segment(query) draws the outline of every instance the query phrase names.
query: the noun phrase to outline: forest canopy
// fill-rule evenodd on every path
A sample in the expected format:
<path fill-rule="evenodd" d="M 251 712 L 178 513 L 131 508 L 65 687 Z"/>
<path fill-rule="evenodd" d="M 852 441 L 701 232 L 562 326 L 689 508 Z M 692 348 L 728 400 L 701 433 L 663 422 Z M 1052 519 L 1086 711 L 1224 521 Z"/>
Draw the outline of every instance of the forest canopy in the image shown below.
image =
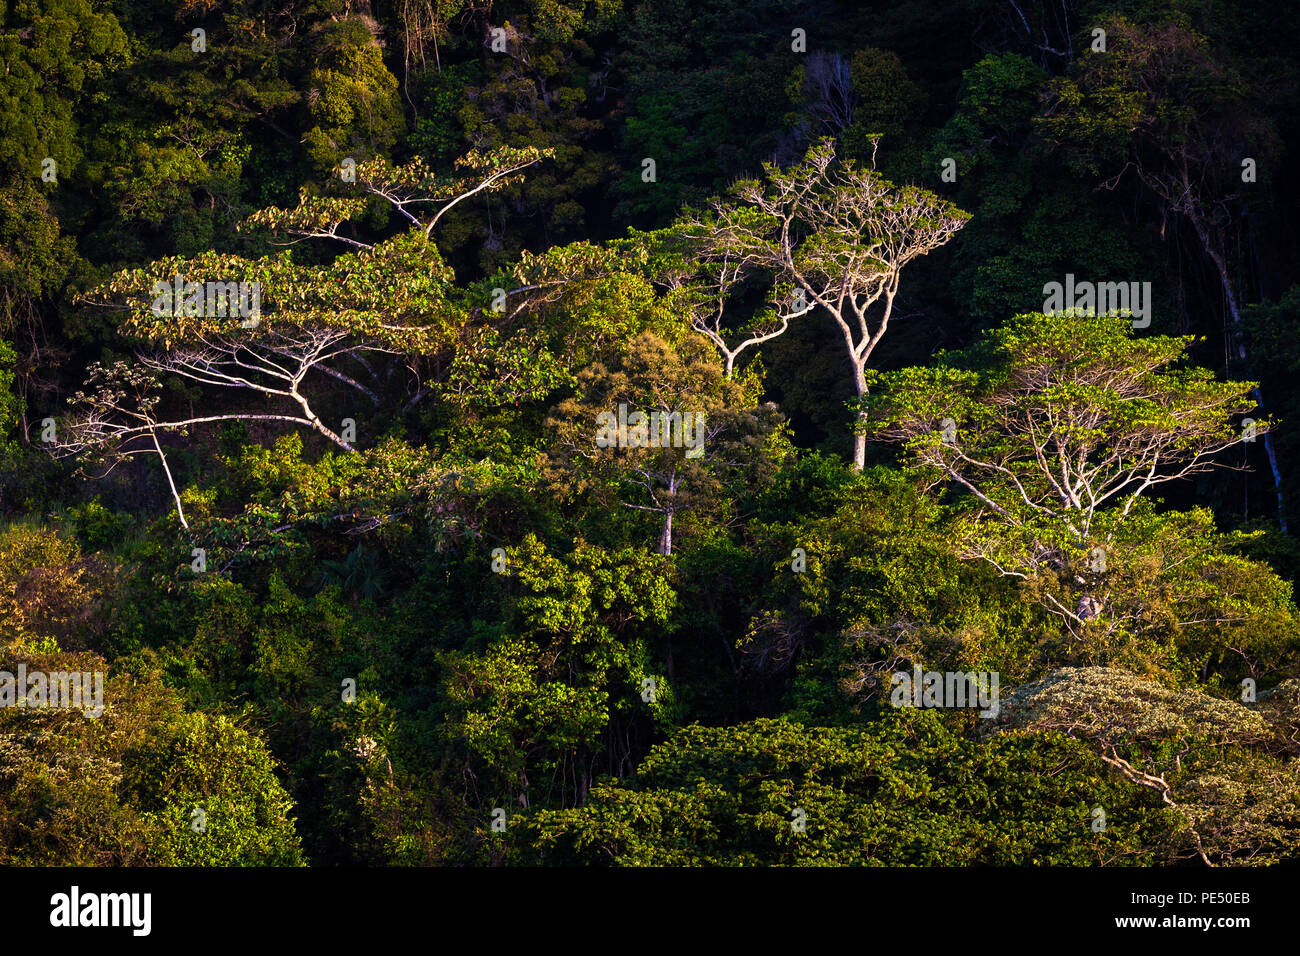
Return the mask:
<path fill-rule="evenodd" d="M 724 0 L 28 0 L 0 3 L 0 830 L 0 864 L 105 866 L 1264 865 L 1295 862 L 1300 819 L 1299 403 L 1289 393 L 1300 361 L 1300 246 L 1286 215 L 1300 200 L 1286 157 L 1300 142 L 1300 13 L 1293 4 L 1082 0 L 1052 2 Z"/>

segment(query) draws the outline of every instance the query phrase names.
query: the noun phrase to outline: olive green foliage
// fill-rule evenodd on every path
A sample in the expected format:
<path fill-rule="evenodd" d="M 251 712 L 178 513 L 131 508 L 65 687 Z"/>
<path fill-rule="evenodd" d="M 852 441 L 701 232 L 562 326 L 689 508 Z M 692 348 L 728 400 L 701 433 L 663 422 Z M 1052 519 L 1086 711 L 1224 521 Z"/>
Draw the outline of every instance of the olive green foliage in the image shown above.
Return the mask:
<path fill-rule="evenodd" d="M 276 764 L 262 740 L 224 718 L 184 712 L 175 692 L 162 685 L 159 673 L 142 668 L 117 668 L 103 682 L 104 713 L 94 717 L 75 710 L 3 708 L 0 719 L 0 856 L 8 864 L 129 865 L 300 865 L 303 860 L 291 813 L 292 800 L 276 775 Z M 30 670 L 103 672 L 108 663 L 97 656 L 61 654 L 56 648 L 39 652 L 6 650 L 0 658 L 4 671 L 14 672 L 20 659 Z"/>
<path fill-rule="evenodd" d="M 1278 728 L 1252 706 L 1213 697 L 1193 688 L 1169 689 L 1126 672 L 1095 668 L 1067 668 L 1018 689 L 1006 706 L 1016 725 L 1039 730 L 1058 730 L 1086 742 L 1127 780 L 1156 792 L 1179 817 L 1179 850 L 1210 863 L 1266 864 L 1295 858 L 1293 817 L 1300 795 L 1300 780 L 1291 764 L 1276 758 L 1285 745 Z M 1295 693 L 1289 686 L 1282 695 Z"/>
<path fill-rule="evenodd" d="M 523 863 L 666 866 L 703 865 L 1139 865 L 1157 862 L 1171 831 L 1170 814 L 1136 788 L 1107 779 L 1102 766 L 1080 746 L 1057 735 L 1011 735 L 980 743 L 962 738 L 931 713 L 883 720 L 868 729 L 813 729 L 781 719 L 766 719 L 729 728 L 686 727 L 646 756 L 634 779 L 600 785 L 586 810 L 548 811 L 521 820 L 514 836 L 518 860 Z M 1092 806 L 1108 806 L 1106 831 L 1094 834 L 1088 825 Z"/>

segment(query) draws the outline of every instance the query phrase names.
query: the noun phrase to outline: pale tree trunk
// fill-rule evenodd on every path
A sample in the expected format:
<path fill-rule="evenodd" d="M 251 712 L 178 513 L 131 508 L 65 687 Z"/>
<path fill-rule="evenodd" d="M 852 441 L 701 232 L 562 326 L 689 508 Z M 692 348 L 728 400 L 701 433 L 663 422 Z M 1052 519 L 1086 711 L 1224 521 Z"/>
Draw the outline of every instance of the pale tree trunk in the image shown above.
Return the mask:
<path fill-rule="evenodd" d="M 867 438 L 864 432 L 855 429 L 854 444 L 854 471 L 863 472 L 865 465 L 865 454 Z M 864 365 L 855 365 L 854 374 L 856 392 L 860 403 L 864 399 L 867 392 L 866 378 L 864 372 Z M 857 423 L 860 427 L 866 421 L 866 411 L 860 408 L 857 414 Z"/>
<path fill-rule="evenodd" d="M 675 506 L 675 494 L 678 481 L 675 472 L 669 479 L 667 494 L 669 502 L 665 510 L 664 522 L 658 549 L 658 553 L 666 556 L 672 553 L 672 529 Z"/>
<path fill-rule="evenodd" d="M 1225 260 L 1212 240 L 1207 227 L 1197 215 L 1191 213 L 1190 218 L 1204 250 L 1213 263 L 1221 284 L 1229 316 L 1234 327 L 1240 329 L 1241 321 L 1240 308 Z M 1267 431 L 1263 437 L 1266 454 L 1272 473 L 1277 501 L 1278 518 L 1281 530 L 1284 535 L 1288 533 L 1281 474 L 1271 436 Z M 1249 372 L 1249 357 L 1244 343 L 1238 335 L 1236 341 L 1236 351 L 1239 359 Z M 1267 408 L 1260 388 L 1256 387 L 1252 392 L 1262 412 Z"/>

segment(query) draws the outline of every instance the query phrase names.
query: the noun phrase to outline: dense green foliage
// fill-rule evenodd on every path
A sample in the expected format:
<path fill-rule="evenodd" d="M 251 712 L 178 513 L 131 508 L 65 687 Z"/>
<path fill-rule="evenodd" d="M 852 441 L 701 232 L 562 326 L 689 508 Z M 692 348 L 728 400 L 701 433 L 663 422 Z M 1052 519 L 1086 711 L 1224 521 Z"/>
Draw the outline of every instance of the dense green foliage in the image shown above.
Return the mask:
<path fill-rule="evenodd" d="M 1300 363 L 1300 246 L 1283 214 L 1300 200 L 1284 159 L 1299 144 L 1300 16 L 1293 4 L 1082 0 L 1053 3 L 759 0 L 26 0 L 0 3 L 0 783 L 0 863 L 118 865 L 1256 865 L 1295 861 L 1300 819 L 1300 549 L 1300 404 L 1289 391 Z M 104 674 L 102 714 L 15 702 L 2 681 L 19 670 Z M 1134 283 L 1123 309 L 1049 308 L 1046 285 Z M 992 679 L 992 705 L 928 698 L 932 673 Z"/>

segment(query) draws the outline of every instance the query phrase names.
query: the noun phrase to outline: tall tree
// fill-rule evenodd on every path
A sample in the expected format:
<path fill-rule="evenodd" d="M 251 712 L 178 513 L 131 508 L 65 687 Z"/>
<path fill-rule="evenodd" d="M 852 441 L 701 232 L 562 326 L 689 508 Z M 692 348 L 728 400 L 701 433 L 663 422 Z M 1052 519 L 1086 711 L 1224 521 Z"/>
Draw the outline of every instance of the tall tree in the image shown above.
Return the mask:
<path fill-rule="evenodd" d="M 1211 263 L 1222 292 L 1225 314 L 1236 331 L 1234 349 L 1245 370 L 1252 368 L 1241 330 L 1242 309 L 1229 249 L 1247 203 L 1247 192 L 1258 173 L 1246 174 L 1245 165 L 1270 167 L 1277 154 L 1277 134 L 1271 122 L 1261 115 L 1240 76 L 1203 37 L 1176 19 L 1149 25 L 1134 24 L 1117 14 L 1103 20 L 1106 50 L 1082 56 L 1070 74 L 1057 80 L 1039 128 L 1055 143 L 1070 150 L 1079 166 L 1104 177 L 1101 186 L 1114 190 L 1130 170 L 1167 216 L 1182 218 L 1191 226 L 1203 254 Z M 1271 438 L 1263 437 L 1277 497 L 1279 522 L 1285 532 L 1287 524 L 1282 477 Z M 1264 398 L 1256 387 L 1257 401 L 1265 408 Z"/>
<path fill-rule="evenodd" d="M 420 354 L 451 346 L 465 312 L 450 296 L 453 276 L 429 236 L 448 209 L 479 193 L 500 188 L 542 157 L 537 150 L 505 150 L 484 156 L 473 152 L 461 162 L 472 172 L 452 177 L 437 176 L 419 161 L 397 169 L 378 159 L 356 168 L 362 197 L 307 196 L 292 210 L 267 209 L 249 221 L 292 236 L 336 240 L 353 249 L 323 266 L 299 265 L 288 252 L 255 260 L 212 253 L 188 259 L 173 257 L 120 273 L 90 294 L 93 300 L 127 300 L 123 333 L 145 345 L 136 352 L 136 363 L 92 368 L 93 393 L 75 395 L 76 410 L 52 448 L 56 455 L 94 455 L 111 465 L 132 455 L 156 454 L 167 472 L 182 524 L 186 518 L 158 435 L 225 420 L 279 421 L 308 427 L 347 451 L 354 449 L 349 440 L 321 419 L 307 390 L 328 379 L 348 387 L 377 407 L 379 377 L 367 357 L 378 354 Z M 194 384 L 255 395 L 288 408 L 267 412 L 250 406 L 180 417 L 158 417 L 157 389 L 161 375 L 175 375 Z M 341 230 L 374 199 L 384 200 L 411 227 L 392 238 L 372 245 Z M 258 315 L 244 318 L 235 310 L 235 290 L 240 284 L 259 291 Z"/>
<path fill-rule="evenodd" d="M 1074 633 L 1107 611 L 1099 591 L 1109 579 L 1105 553 L 1113 549 L 1124 524 L 1146 517 L 1140 505 L 1155 489 L 1226 464 L 1217 457 L 1245 439 L 1236 419 L 1254 408 L 1251 383 L 1217 382 L 1207 369 L 1178 368 L 1192 337 L 1134 337 L 1129 320 L 1081 315 L 1072 310 L 1067 315 L 1021 315 L 966 353 L 952 353 L 935 367 L 906 369 L 881 375 L 882 386 L 866 403 L 867 435 L 904 444 L 915 463 L 972 496 L 974 513 L 970 551 L 1007 575 L 1028 579 L 1046 569 L 1068 581 L 1078 576 L 1077 601 L 1066 602 L 1048 590 L 1039 594 L 1045 606 Z"/>
<path fill-rule="evenodd" d="M 874 171 L 850 161 L 837 162 L 833 141 L 823 140 L 810 149 L 802 162 L 785 171 L 765 164 L 766 184 L 750 179 L 735 184 L 733 202 L 715 201 L 710 217 L 695 220 L 707 258 L 748 271 L 764 271 L 791 285 L 794 313 L 812 305 L 827 310 L 841 332 L 859 399 L 867 394 L 866 366 L 889 326 L 899 289 L 902 269 L 911 261 L 946 244 L 970 216 L 937 196 L 919 188 L 893 185 Z M 860 433 L 855 436 L 854 468 L 864 468 L 866 440 Z"/>
<path fill-rule="evenodd" d="M 683 516 L 724 515 L 749 484 L 772 472 L 783 450 L 775 407 L 758 403 L 756 381 L 727 378 L 701 338 L 690 336 L 675 345 L 648 331 L 629 342 L 625 353 L 608 364 L 595 362 L 578 376 L 578 394 L 557 406 L 547 423 L 555 435 L 546 456 L 545 475 L 558 492 L 568 497 L 589 492 L 595 502 L 659 516 L 658 550 L 663 555 L 672 554 L 676 521 Z"/>

